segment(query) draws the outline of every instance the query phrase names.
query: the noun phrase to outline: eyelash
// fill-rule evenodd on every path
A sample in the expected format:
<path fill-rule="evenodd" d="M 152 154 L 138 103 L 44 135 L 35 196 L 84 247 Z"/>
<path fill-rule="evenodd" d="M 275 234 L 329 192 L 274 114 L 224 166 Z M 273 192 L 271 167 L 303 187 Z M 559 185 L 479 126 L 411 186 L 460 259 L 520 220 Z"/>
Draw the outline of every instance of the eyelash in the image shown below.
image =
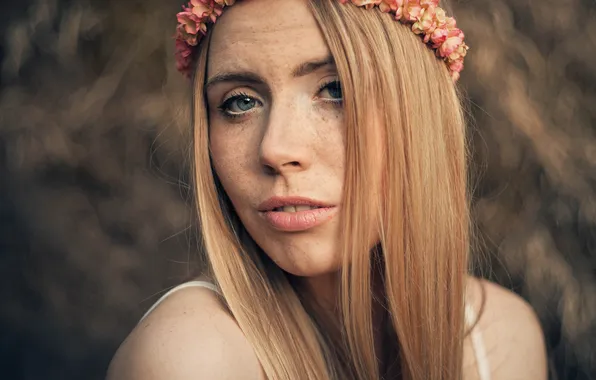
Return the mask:
<path fill-rule="evenodd" d="M 232 103 L 237 100 L 245 98 L 249 98 L 256 101 L 262 105 L 261 101 L 250 95 L 244 92 L 238 92 L 225 99 L 219 107 L 218 105 L 218 110 L 221 114 L 223 116 L 229 119 L 235 119 L 244 116 L 252 111 L 249 111 L 242 113 L 235 114 L 228 111 L 227 110 Z"/>
<path fill-rule="evenodd" d="M 221 105 L 217 107 L 220 114 L 229 119 L 236 119 L 242 117 L 251 112 L 249 111 L 242 113 L 235 114 L 228 111 L 227 110 L 230 104 L 238 99 L 247 98 L 254 100 L 262 105 L 261 101 L 250 95 L 244 92 L 239 92 L 232 95 L 223 101 Z M 329 81 L 328 81 L 321 84 L 318 89 L 317 94 L 324 90 L 332 84 L 339 84 L 341 89 L 341 85 L 338 79 L 334 79 Z M 330 104 L 337 106 L 341 106 L 343 103 L 343 98 L 338 99 L 324 99 L 323 101 Z"/>
<path fill-rule="evenodd" d="M 319 87 L 317 94 L 327 88 L 332 84 L 338 84 L 341 92 L 341 84 L 339 80 L 338 79 L 334 79 L 323 83 Z M 341 106 L 343 103 L 343 97 L 339 99 L 323 99 L 323 101 L 337 106 Z"/>

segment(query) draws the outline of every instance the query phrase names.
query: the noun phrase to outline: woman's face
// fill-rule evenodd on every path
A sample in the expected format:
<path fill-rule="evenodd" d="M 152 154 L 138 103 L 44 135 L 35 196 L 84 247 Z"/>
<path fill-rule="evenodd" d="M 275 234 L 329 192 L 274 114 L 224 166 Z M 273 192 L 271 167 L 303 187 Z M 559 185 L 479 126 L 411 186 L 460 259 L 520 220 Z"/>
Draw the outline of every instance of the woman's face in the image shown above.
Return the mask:
<path fill-rule="evenodd" d="M 208 58 L 206 89 L 208 104 L 211 154 L 214 168 L 242 223 L 255 241 L 277 265 L 286 271 L 299 276 L 316 276 L 336 271 L 340 262 L 338 251 L 339 221 L 344 173 L 344 138 L 341 88 L 331 54 L 305 0 L 264 1 L 255 0 L 238 3 L 227 9 L 214 27 Z"/>

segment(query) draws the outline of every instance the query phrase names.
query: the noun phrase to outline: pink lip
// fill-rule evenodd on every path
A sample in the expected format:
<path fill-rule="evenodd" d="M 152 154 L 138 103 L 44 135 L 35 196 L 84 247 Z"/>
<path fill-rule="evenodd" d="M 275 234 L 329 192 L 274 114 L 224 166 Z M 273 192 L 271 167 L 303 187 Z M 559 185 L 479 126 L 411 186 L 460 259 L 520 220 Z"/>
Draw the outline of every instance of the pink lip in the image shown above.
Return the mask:
<path fill-rule="evenodd" d="M 274 228 L 281 231 L 292 232 L 304 231 L 322 224 L 332 219 L 337 212 L 337 207 L 320 201 L 301 197 L 273 197 L 259 205 L 259 214 Z M 306 205 L 319 207 L 315 209 L 293 212 L 273 211 L 273 209 L 286 206 L 296 206 L 299 205 Z"/>
<path fill-rule="evenodd" d="M 258 210 L 262 212 L 271 211 L 276 208 L 281 207 L 287 206 L 304 205 L 322 207 L 333 207 L 334 205 L 324 202 L 304 197 L 293 196 L 283 197 L 275 196 L 268 199 L 262 203 L 258 206 Z"/>

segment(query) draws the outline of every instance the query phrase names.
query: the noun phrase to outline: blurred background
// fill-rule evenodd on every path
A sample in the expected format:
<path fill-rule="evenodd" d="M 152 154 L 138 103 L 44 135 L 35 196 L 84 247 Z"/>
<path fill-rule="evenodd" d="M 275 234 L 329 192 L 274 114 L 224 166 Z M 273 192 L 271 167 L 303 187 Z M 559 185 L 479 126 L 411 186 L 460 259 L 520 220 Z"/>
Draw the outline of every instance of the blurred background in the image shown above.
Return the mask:
<path fill-rule="evenodd" d="M 110 357 L 141 315 L 166 289 L 191 277 L 201 265 L 197 258 L 187 174 L 189 161 L 188 86 L 174 68 L 172 36 L 180 0 L 2 0 L 0 4 L 0 379 L 103 379 Z M 474 250 L 475 272 L 515 291 L 531 303 L 540 318 L 548 346 L 550 379 L 596 380 L 596 0 L 460 0 L 452 5 L 472 49 L 460 83 L 469 103 L 474 218 L 480 238 Z"/>

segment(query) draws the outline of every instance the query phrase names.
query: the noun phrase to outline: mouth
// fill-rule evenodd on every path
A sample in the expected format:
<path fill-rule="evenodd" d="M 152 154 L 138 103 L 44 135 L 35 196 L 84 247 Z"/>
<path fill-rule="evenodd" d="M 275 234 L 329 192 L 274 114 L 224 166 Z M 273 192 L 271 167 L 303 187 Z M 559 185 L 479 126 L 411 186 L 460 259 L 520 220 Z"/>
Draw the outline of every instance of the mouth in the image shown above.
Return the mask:
<path fill-rule="evenodd" d="M 298 197 L 274 197 L 262 203 L 259 207 L 259 213 L 270 226 L 279 231 L 288 232 L 292 232 L 305 231 L 325 223 L 333 218 L 337 212 L 337 207 L 333 205 L 311 199 Z"/>
<path fill-rule="evenodd" d="M 263 202 L 258 207 L 259 212 L 285 212 L 292 213 L 313 210 L 324 208 L 336 207 L 329 203 L 305 197 L 292 196 L 290 197 L 272 197 Z"/>
<path fill-rule="evenodd" d="M 276 207 L 269 211 L 274 212 L 281 212 L 294 213 L 303 211 L 316 210 L 314 209 L 326 208 L 322 206 L 297 205 L 290 205 L 286 206 Z"/>

